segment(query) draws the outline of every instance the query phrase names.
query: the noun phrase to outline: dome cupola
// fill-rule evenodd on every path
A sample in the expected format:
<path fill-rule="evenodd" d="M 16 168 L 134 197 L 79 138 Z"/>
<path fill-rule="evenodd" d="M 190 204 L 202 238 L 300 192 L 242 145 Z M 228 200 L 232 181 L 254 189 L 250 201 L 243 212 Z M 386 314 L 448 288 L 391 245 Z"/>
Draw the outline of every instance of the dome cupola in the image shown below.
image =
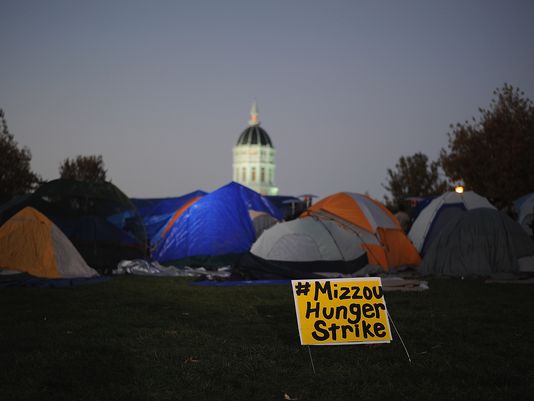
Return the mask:
<path fill-rule="evenodd" d="M 273 148 L 271 140 L 267 132 L 262 128 L 258 125 L 253 125 L 255 126 L 250 126 L 241 133 L 238 140 L 237 145 L 258 145 L 267 146 Z"/>

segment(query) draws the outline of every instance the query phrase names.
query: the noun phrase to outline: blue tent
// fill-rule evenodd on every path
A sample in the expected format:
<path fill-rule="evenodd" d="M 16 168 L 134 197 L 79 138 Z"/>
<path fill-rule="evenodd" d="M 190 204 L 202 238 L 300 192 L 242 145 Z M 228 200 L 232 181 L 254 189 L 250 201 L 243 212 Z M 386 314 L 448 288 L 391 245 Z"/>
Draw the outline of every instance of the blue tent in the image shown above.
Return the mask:
<path fill-rule="evenodd" d="M 159 241 L 162 232 L 176 211 L 191 200 L 204 196 L 206 192 L 198 190 L 179 197 L 161 198 L 153 198 L 149 199 L 131 198 L 132 203 L 136 206 L 143 221 L 147 237 L 150 243 L 151 247 L 155 246 Z"/>
<path fill-rule="evenodd" d="M 267 199 L 254 191 L 234 182 L 232 182 L 205 196 L 190 206 L 172 226 L 154 252 L 153 259 L 161 263 L 176 263 L 187 258 L 196 257 L 202 257 L 207 258 L 216 256 L 240 254 L 248 251 L 256 238 L 255 230 L 248 211 L 264 212 L 281 221 L 283 213 L 278 209 Z"/>
<path fill-rule="evenodd" d="M 292 196 L 272 195 L 267 197 L 268 200 L 279 209 L 281 210 L 284 216 L 284 220 L 290 220 L 294 219 L 304 212 L 307 208 L 307 205 L 305 201 L 296 197 Z"/>

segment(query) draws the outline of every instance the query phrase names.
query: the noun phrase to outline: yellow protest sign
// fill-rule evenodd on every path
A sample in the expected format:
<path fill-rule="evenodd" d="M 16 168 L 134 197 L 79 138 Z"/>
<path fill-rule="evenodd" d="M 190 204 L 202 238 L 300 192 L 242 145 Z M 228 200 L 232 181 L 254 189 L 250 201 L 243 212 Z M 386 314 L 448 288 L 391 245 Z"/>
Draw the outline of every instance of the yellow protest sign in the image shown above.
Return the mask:
<path fill-rule="evenodd" d="M 366 278 L 329 279 L 309 280 L 292 280 L 292 286 L 301 343 L 303 345 L 352 344 L 383 343 L 392 341 L 392 339 L 380 277 Z"/>

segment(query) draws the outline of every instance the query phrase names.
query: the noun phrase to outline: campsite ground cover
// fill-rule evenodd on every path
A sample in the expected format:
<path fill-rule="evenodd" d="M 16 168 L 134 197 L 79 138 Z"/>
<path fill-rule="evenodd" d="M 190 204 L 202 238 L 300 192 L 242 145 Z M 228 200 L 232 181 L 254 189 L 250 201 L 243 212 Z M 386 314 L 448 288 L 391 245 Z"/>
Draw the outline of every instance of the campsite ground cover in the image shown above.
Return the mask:
<path fill-rule="evenodd" d="M 388 308 L 414 360 L 409 363 L 397 336 L 391 344 L 369 346 L 327 346 L 311 348 L 317 373 L 312 373 L 307 347 L 300 346 L 290 285 L 234 287 L 203 287 L 191 285 L 190 279 L 125 276 L 94 285 L 65 288 L 0 288 L 0 390 L 2 400 L 281 400 L 285 399 L 314 400 L 354 399 L 363 400 L 399 399 L 412 400 L 533 400 L 534 388 L 534 293 L 531 285 L 487 284 L 477 280 L 431 280 L 429 291 L 418 293 L 386 292 Z"/>

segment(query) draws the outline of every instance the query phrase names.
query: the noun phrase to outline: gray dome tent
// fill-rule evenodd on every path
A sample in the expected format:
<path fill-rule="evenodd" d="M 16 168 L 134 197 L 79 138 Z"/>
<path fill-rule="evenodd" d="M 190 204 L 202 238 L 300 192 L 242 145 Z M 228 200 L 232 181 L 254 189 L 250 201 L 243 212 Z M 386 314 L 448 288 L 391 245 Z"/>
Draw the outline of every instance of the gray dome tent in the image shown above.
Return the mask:
<path fill-rule="evenodd" d="M 287 222 L 279 223 L 264 231 L 252 246 L 251 251 L 240 258 L 236 267 L 239 272 L 246 277 L 256 279 L 291 278 L 316 278 L 322 273 L 354 273 L 368 264 L 367 252 L 363 247 L 364 242 L 378 244 L 378 240 L 369 233 L 357 227 L 350 227 L 335 221 L 324 221 L 311 217 L 305 217 Z"/>
<path fill-rule="evenodd" d="M 520 271 L 520 264 L 534 261 L 534 243 L 526 234 L 518 223 L 514 221 L 505 214 L 496 210 L 487 208 L 479 208 L 467 211 L 454 217 L 441 231 L 430 245 L 425 255 L 421 269 L 422 274 L 457 276 L 487 276 L 496 273 L 512 273 Z"/>
<path fill-rule="evenodd" d="M 421 256 L 425 255 L 429 246 L 435 238 L 451 219 L 460 214 L 463 214 L 466 210 L 470 210 L 478 208 L 484 208 L 495 209 L 486 198 L 472 191 L 467 191 L 463 193 L 447 192 L 438 197 L 433 199 L 419 214 L 413 224 L 408 234 L 410 239 Z"/>
<path fill-rule="evenodd" d="M 534 238 L 533 228 L 534 222 L 534 192 L 533 192 L 520 198 L 514 202 L 516 208 L 518 213 L 518 221 L 530 237 Z"/>

